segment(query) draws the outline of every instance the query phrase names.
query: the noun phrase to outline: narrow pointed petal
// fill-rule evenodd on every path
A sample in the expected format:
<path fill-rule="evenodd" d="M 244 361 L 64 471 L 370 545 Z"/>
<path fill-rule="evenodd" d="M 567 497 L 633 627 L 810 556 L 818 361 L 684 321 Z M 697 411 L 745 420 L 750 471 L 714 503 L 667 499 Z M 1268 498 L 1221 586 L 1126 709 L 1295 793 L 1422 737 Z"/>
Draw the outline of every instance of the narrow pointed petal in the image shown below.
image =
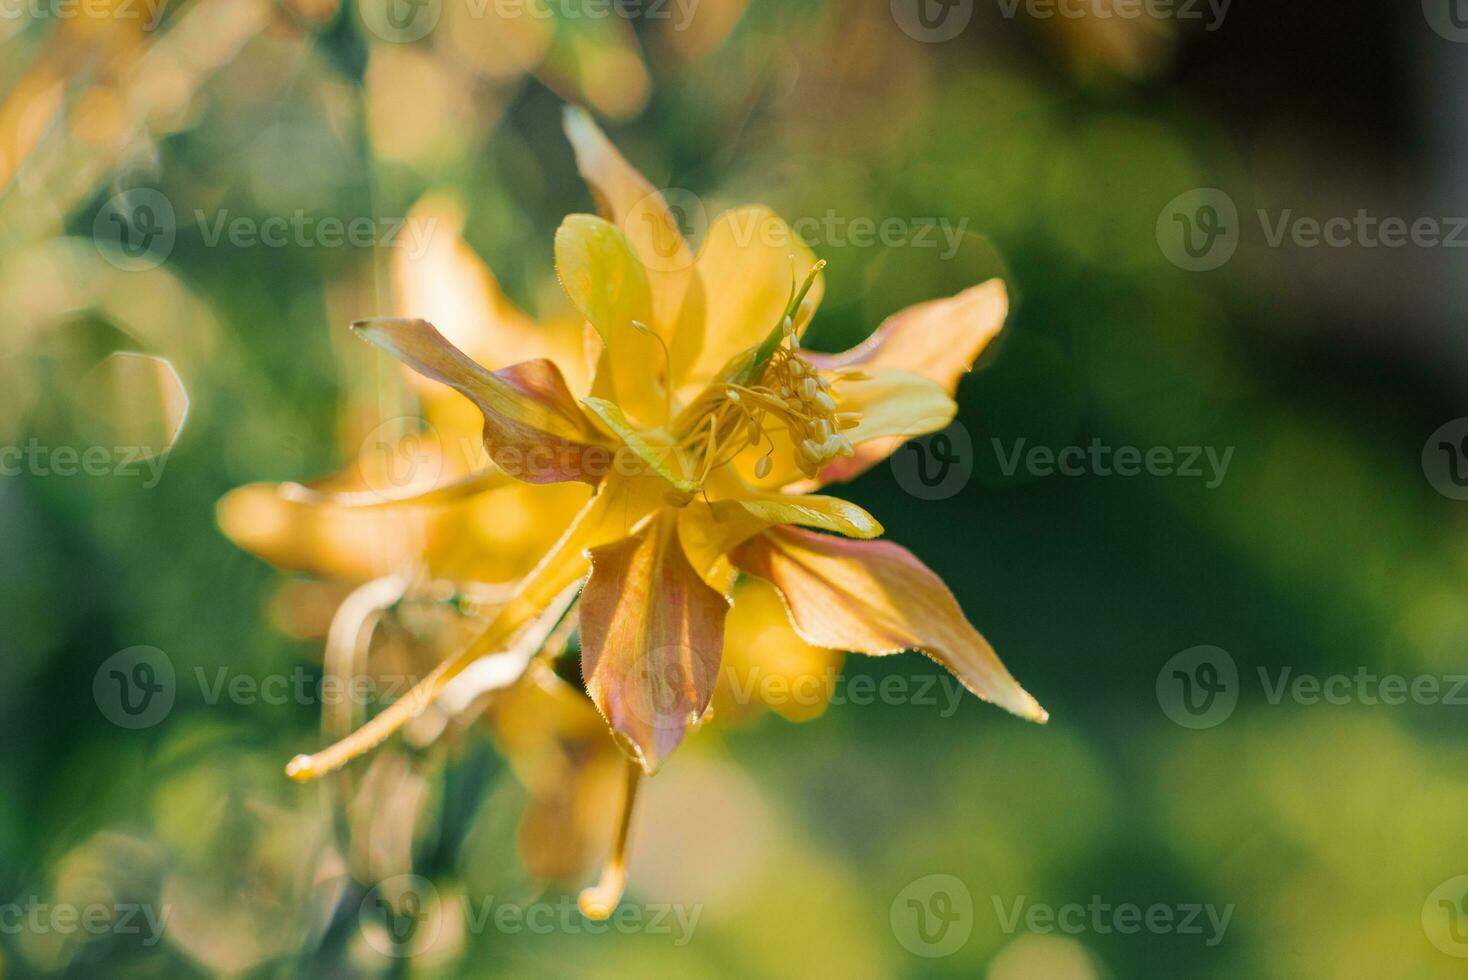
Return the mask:
<path fill-rule="evenodd" d="M 865 539 L 879 537 L 883 532 L 883 527 L 869 512 L 855 504 L 835 497 L 816 495 L 751 494 L 735 501 L 752 515 L 772 525 L 796 525 L 830 531 L 850 538 Z"/>
<path fill-rule="evenodd" d="M 731 554 L 736 568 L 773 584 L 783 596 L 797 632 L 810 644 L 879 656 L 908 649 L 920 650 L 950 670 L 972 693 L 1026 719 L 1042 722 L 1049 716 L 1007 671 L 989 644 L 966 619 L 954 597 L 940 578 L 904 548 L 887 541 L 852 541 L 793 528 L 775 528 L 744 543 Z"/>
<path fill-rule="evenodd" d="M 666 344 L 648 325 L 653 319 L 651 289 L 646 272 L 622 231 L 604 219 L 589 215 L 571 215 L 562 222 L 555 239 L 556 269 L 568 297 L 601 337 L 606 351 L 606 370 L 598 370 L 598 385 L 609 382 L 613 399 L 629 414 L 650 425 L 666 423 L 668 354 Z"/>
<path fill-rule="evenodd" d="M 601 216 L 621 228 L 653 284 L 653 316 L 650 322 L 669 340 L 690 288 L 694 285 L 694 255 L 683 235 L 678 220 L 659 191 L 625 159 L 585 111 L 568 106 L 565 116 L 565 132 L 573 147 L 579 171 L 590 188 Z"/>
<path fill-rule="evenodd" d="M 886 367 L 917 373 L 943 386 L 952 395 L 958 382 L 1004 325 L 1009 305 L 1004 282 L 995 278 L 950 297 L 916 304 L 888 317 L 864 343 L 839 354 L 806 353 L 817 368 L 834 370 L 853 368 Z"/>
<path fill-rule="evenodd" d="M 517 482 L 496 469 L 409 495 L 414 487 L 367 489 L 361 481 L 337 477 L 307 486 L 295 483 L 246 485 L 225 495 L 215 507 L 219 527 L 236 545 L 279 568 L 347 581 L 364 581 L 421 563 L 432 576 L 483 583 L 509 583 L 524 577 L 584 501 L 588 489 L 578 482 L 536 487 Z"/>
<path fill-rule="evenodd" d="M 846 369 L 893 369 L 921 375 L 953 396 L 960 380 L 1003 327 L 1009 306 L 1004 281 L 995 278 L 949 298 L 920 303 L 888 317 L 865 342 L 841 354 L 805 353 L 815 367 L 831 371 Z M 868 438 L 856 448 L 855 456 L 836 460 L 811 487 L 852 479 L 889 456 L 907 440 L 921 432 L 906 432 L 888 437 Z"/>
<path fill-rule="evenodd" d="M 527 361 L 491 373 L 448 342 L 431 324 L 422 320 L 379 319 L 358 322 L 352 326 L 361 336 L 399 359 L 423 375 L 459 391 L 477 406 L 484 418 L 483 438 L 487 452 L 503 471 L 526 483 L 544 483 L 577 480 L 595 484 L 604 472 L 610 454 L 589 424 L 555 364 L 547 360 Z"/>
<path fill-rule="evenodd" d="M 678 541 L 673 515 L 665 513 L 629 538 L 592 550 L 592 573 L 580 600 L 583 674 L 587 690 L 611 726 L 649 774 L 656 771 L 707 709 L 718 674 L 728 600 L 698 577 Z"/>
<path fill-rule="evenodd" d="M 423 533 L 422 524 L 400 514 L 366 510 L 341 510 L 329 505 L 295 499 L 282 485 L 260 483 L 235 488 L 216 503 L 216 521 L 222 532 L 237 546 L 281 569 L 307 572 L 314 575 L 358 581 L 364 581 L 385 575 L 409 562 Z"/>
<path fill-rule="evenodd" d="M 727 212 L 713 222 L 697 261 L 697 274 L 702 287 L 703 310 L 687 309 L 673 340 L 673 376 L 680 395 L 688 400 L 738 353 L 761 343 L 782 320 L 793 287 L 805 278 L 817 261 L 813 253 L 784 221 L 765 207 L 746 207 Z M 823 277 L 817 276 L 805 302 L 812 311 L 818 306 L 823 292 Z"/>
<path fill-rule="evenodd" d="M 279 485 L 279 496 L 288 501 L 301 504 L 339 508 L 345 510 L 389 510 L 422 507 L 436 507 L 460 502 L 488 491 L 511 485 L 516 481 L 500 470 L 490 469 L 473 472 L 452 480 L 428 485 L 411 484 L 389 490 L 340 490 L 333 487 L 289 482 Z"/>

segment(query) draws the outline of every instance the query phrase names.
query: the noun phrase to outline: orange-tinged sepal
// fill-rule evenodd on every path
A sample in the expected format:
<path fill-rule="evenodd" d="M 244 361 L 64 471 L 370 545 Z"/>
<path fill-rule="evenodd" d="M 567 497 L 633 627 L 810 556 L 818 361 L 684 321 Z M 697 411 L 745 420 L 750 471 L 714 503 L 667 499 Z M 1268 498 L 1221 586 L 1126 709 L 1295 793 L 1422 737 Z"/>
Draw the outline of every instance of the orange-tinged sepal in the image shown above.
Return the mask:
<path fill-rule="evenodd" d="M 778 527 L 747 541 L 730 553 L 736 568 L 772 583 L 785 599 L 794 627 L 805 640 L 819 646 L 880 656 L 917 648 L 950 670 L 974 694 L 1028 720 L 1044 722 L 1049 715 L 1011 676 L 989 644 L 965 618 L 957 602 L 942 580 L 907 550 L 889 541 L 855 541 L 789 527 Z"/>

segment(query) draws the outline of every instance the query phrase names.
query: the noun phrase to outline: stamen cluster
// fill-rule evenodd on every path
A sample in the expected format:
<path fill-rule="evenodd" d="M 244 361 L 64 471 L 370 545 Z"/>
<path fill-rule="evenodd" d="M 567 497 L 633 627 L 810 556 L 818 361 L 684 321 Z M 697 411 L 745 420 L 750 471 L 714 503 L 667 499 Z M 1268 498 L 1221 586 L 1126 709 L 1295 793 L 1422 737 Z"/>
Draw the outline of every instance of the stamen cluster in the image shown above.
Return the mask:
<path fill-rule="evenodd" d="M 700 480 L 747 449 L 768 442 L 769 448 L 756 465 L 756 476 L 762 479 L 770 473 L 775 445 L 766 426 L 770 420 L 785 428 L 794 449 L 795 462 L 803 473 L 812 478 L 835 457 L 853 455 L 853 446 L 843 432 L 858 425 L 860 413 L 839 412 L 831 390 L 834 381 L 863 379 L 866 375 L 856 371 L 843 372 L 828 381 L 800 354 L 788 318 L 785 341 L 774 350 L 757 383 L 750 385 L 725 382 L 714 385 L 706 396 L 710 403 L 684 445 L 701 464 Z"/>
<path fill-rule="evenodd" d="M 852 456 L 854 448 L 842 431 L 856 426 L 861 417 L 856 413 L 837 413 L 830 383 L 792 347 L 783 346 L 777 350 L 762 379 L 764 387 L 780 398 L 785 408 L 780 414 L 795 448 L 795 460 L 801 471 L 809 477 L 815 477 L 827 463 L 839 456 Z"/>

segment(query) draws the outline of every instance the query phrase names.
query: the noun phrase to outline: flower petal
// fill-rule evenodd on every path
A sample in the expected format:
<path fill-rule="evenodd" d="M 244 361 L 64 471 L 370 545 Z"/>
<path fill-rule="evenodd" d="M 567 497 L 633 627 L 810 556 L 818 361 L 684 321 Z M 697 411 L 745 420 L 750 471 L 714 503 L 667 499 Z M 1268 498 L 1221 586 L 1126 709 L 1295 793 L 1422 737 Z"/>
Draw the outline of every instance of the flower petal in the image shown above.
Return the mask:
<path fill-rule="evenodd" d="M 632 425 L 617 405 L 603 398 L 586 398 L 583 404 L 607 426 L 622 441 L 624 445 L 654 473 L 666 480 L 682 493 L 690 495 L 698 491 L 700 483 L 683 476 L 680 455 L 675 446 L 667 445 L 660 446 L 649 443 L 645 434 Z"/>
<path fill-rule="evenodd" d="M 832 370 L 865 367 L 894 368 L 919 374 L 943 386 L 952 395 L 958 382 L 1003 326 L 1009 308 L 1004 281 L 995 278 L 950 297 L 916 304 L 888 317 L 864 343 L 839 354 L 806 353 L 817 368 Z"/>
<path fill-rule="evenodd" d="M 843 432 L 856 449 L 853 456 L 834 459 L 814 480 L 799 480 L 787 487 L 791 491 L 808 492 L 830 483 L 850 480 L 889 456 L 908 440 L 943 429 L 956 417 L 957 405 L 939 383 L 917 374 L 890 368 L 862 368 L 869 377 L 864 380 L 842 380 L 835 385 L 837 411 L 861 413 L 858 426 Z"/>
<path fill-rule="evenodd" d="M 724 652 L 713 704 L 719 723 L 742 719 L 764 706 L 790 721 L 805 721 L 819 716 L 826 710 L 842 667 L 845 653 L 809 644 L 795 632 L 777 591 L 759 578 L 743 577 L 734 588 L 733 604 L 726 621 Z"/>
<path fill-rule="evenodd" d="M 614 473 L 603 481 L 596 494 L 577 515 L 562 536 L 521 583 L 516 593 L 499 612 L 496 622 L 504 618 L 512 623 L 526 622 L 552 601 L 560 592 L 588 572 L 588 550 L 622 539 L 664 502 L 665 483 L 654 477 L 623 477 Z"/>
<path fill-rule="evenodd" d="M 697 262 L 697 273 L 702 289 L 702 309 L 688 308 L 679 323 L 672 345 L 673 375 L 680 397 L 687 401 L 737 354 L 763 341 L 781 321 L 795 284 L 804 279 L 817 259 L 785 222 L 767 208 L 754 206 L 726 212 L 712 223 Z M 818 307 L 823 291 L 823 277 L 817 276 L 805 303 L 810 311 Z"/>
<path fill-rule="evenodd" d="M 792 528 L 775 528 L 741 545 L 730 555 L 738 569 L 772 583 L 783 595 L 796 629 L 809 643 L 879 656 L 911 648 L 921 650 L 954 673 L 971 692 L 1024 718 L 1043 722 L 1049 716 L 1010 675 L 987 642 L 965 618 L 956 600 L 940 578 L 902 547 L 887 541 L 857 542 Z"/>
<path fill-rule="evenodd" d="M 616 817 L 616 801 L 623 779 L 624 755 L 617 749 L 604 721 L 578 687 L 561 679 L 544 660 L 535 660 L 517 683 L 493 698 L 485 714 L 499 750 L 531 797 L 520 820 L 520 851 L 528 871 L 537 877 L 569 881 L 583 875 L 606 850 Z"/>
<path fill-rule="evenodd" d="M 596 484 L 611 456 L 580 410 L 557 367 L 549 360 L 526 361 L 492 373 L 455 348 L 428 322 L 420 320 L 377 319 L 353 324 L 359 334 L 427 377 L 448 385 L 473 401 L 484 417 L 483 439 L 489 455 L 505 472 L 529 484 L 578 480 Z"/>
<path fill-rule="evenodd" d="M 335 770 L 379 744 L 433 703 L 453 680 L 481 658 L 498 653 L 579 580 L 587 568 L 586 550 L 615 540 L 627 533 L 659 505 L 666 485 L 656 477 L 623 478 L 613 473 L 599 485 L 597 492 L 538 565 L 522 579 L 515 594 L 500 607 L 492 620 L 472 643 L 452 659 L 443 661 L 413 688 L 349 736 L 316 753 L 298 756 L 287 766 L 287 774 L 298 781 L 312 780 Z"/>
<path fill-rule="evenodd" d="M 669 339 L 689 291 L 696 286 L 693 252 L 682 235 L 678 222 L 661 194 L 618 151 L 583 109 L 567 106 L 564 123 L 566 134 L 574 149 L 578 168 L 592 191 L 600 215 L 620 227 L 646 270 L 653 289 L 653 324 L 665 339 Z"/>
<path fill-rule="evenodd" d="M 497 468 L 473 472 L 446 482 L 422 485 L 408 484 L 399 488 L 343 490 L 331 485 L 284 483 L 279 486 L 279 494 L 284 500 L 307 505 L 326 506 L 348 510 L 385 510 L 440 506 L 457 503 L 490 491 L 512 485 L 515 480 Z"/>
<path fill-rule="evenodd" d="M 848 537 L 863 539 L 879 537 L 883 532 L 883 527 L 871 514 L 856 504 L 834 497 L 817 495 L 752 494 L 738 499 L 737 503 L 756 518 L 775 525 L 797 525 L 830 531 Z"/>
<path fill-rule="evenodd" d="M 319 576 L 364 581 L 387 574 L 410 561 L 430 516 L 357 510 L 349 511 L 294 499 L 278 484 L 250 484 L 230 491 L 216 503 L 216 521 L 221 530 L 235 545 L 281 569 L 307 572 Z"/>
<path fill-rule="evenodd" d="M 874 439 L 893 436 L 908 439 L 944 428 L 956 415 L 957 405 L 939 384 L 916 374 L 894 369 L 876 368 L 865 372 L 870 376 L 863 380 L 847 380 L 838 382 L 835 388 L 836 411 L 861 413 L 858 426 L 843 433 L 855 445 Z"/>
<path fill-rule="evenodd" d="M 613 397 L 626 412 L 644 423 L 661 424 L 667 422 L 667 349 L 664 342 L 646 326 L 652 321 L 652 296 L 646 272 L 622 232 L 604 219 L 589 215 L 569 215 L 562 223 L 555 237 L 556 269 L 566 293 L 603 341 L 610 378 L 598 377 L 598 382 L 610 381 Z"/>
<path fill-rule="evenodd" d="M 773 525 L 787 524 L 818 528 L 855 538 L 879 537 L 883 529 L 879 522 L 861 507 L 838 498 L 815 495 L 764 494 L 742 489 L 737 496 L 708 503 L 696 499 L 680 513 L 679 532 L 686 554 L 696 570 L 708 580 L 719 560 L 739 545 Z"/>
<path fill-rule="evenodd" d="M 929 379 L 952 395 L 963 375 L 1002 328 L 1009 307 L 1004 281 L 995 278 L 952 297 L 921 303 L 888 317 L 867 341 L 841 354 L 805 353 L 817 368 L 826 370 L 890 368 L 910 372 Z M 929 428 L 919 431 L 904 431 L 898 436 L 871 438 L 857 446 L 855 456 L 837 460 L 809 487 L 850 480 L 889 456 L 908 439 L 937 429 Z"/>
<path fill-rule="evenodd" d="M 591 551 L 592 573 L 580 599 L 583 676 L 588 692 L 613 728 L 648 773 L 655 772 L 707 709 L 718 674 L 728 600 L 698 577 L 679 545 L 674 514 L 665 512 L 631 537 Z"/>
<path fill-rule="evenodd" d="M 491 270 L 463 238 L 464 212 L 458 202 L 444 194 L 425 195 L 411 210 L 404 228 L 425 235 L 420 248 L 393 249 L 391 272 L 395 305 L 403 315 L 429 320 L 453 344 L 471 358 L 492 370 L 517 362 L 543 358 L 556 361 L 565 370 L 581 357 L 581 325 L 571 321 L 537 323 L 505 295 Z M 581 379 L 567 377 L 574 390 Z"/>

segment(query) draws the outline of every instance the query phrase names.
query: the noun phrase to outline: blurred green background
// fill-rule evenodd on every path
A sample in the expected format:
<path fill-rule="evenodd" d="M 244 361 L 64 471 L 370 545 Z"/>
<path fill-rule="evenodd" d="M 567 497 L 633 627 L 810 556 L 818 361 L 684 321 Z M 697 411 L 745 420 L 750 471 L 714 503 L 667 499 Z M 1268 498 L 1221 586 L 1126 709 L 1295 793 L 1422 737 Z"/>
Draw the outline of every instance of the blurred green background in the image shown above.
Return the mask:
<path fill-rule="evenodd" d="M 1464 414 L 1465 295 L 1450 248 L 1271 245 L 1256 216 L 1460 215 L 1468 124 L 1458 99 L 1467 51 L 1413 4 L 1239 5 L 1215 25 L 1189 17 L 1035 16 L 1034 5 L 930 5 L 963 27 L 940 41 L 897 3 L 706 0 L 596 18 L 584 3 L 552 2 L 546 18 L 457 1 L 193 3 L 25 11 L 0 21 L 0 445 L 133 446 L 132 419 L 161 414 L 152 439 L 169 442 L 169 377 L 108 385 L 121 350 L 167 359 L 189 397 L 188 415 L 159 475 L 0 476 L 0 651 L 10 679 L 0 690 L 0 977 L 986 976 L 994 980 L 1159 977 L 1456 977 L 1468 952 L 1463 814 L 1468 807 L 1462 704 L 1449 704 L 1468 636 L 1463 508 L 1423 459 L 1436 429 Z M 564 102 L 585 103 L 648 178 L 709 208 L 762 201 L 784 216 L 962 227 L 956 248 L 816 238 L 829 280 L 809 344 L 841 350 L 901 307 L 1003 275 L 1013 298 L 1009 325 L 959 391 L 963 479 L 930 500 L 897 467 L 879 466 L 846 492 L 937 571 L 1053 721 L 1031 727 L 973 699 L 874 698 L 796 725 L 771 714 L 701 732 L 650 785 L 639 816 L 627 904 L 698 910 L 692 933 L 635 927 L 593 936 L 567 907 L 577 888 L 534 882 L 515 857 L 523 791 L 481 728 L 421 749 L 389 748 L 376 796 L 343 812 L 334 789 L 287 782 L 284 761 L 321 743 L 319 702 L 212 698 L 196 678 L 320 675 L 323 623 L 344 589 L 282 574 L 233 546 L 216 528 L 215 501 L 237 485 L 335 472 L 386 374 L 345 323 L 389 311 L 386 248 L 212 244 L 192 215 L 400 218 L 430 190 L 460 201 L 467 239 L 523 308 L 553 312 L 552 235 L 563 214 L 594 208 L 560 129 Z M 1027 446 L 1204 447 L 1233 452 L 1223 478 L 1005 473 L 1019 439 Z M 420 875 L 450 911 L 412 956 L 363 926 L 364 866 Z M 1238 252 L 1212 271 L 1180 269 L 1158 216 L 1195 188 L 1218 188 L 1238 207 Z M 112 722 L 93 685 L 111 656 L 139 645 L 163 651 L 177 676 L 172 709 L 138 729 Z M 1190 729 L 1166 711 L 1173 656 L 1204 644 L 1227 651 L 1238 706 L 1219 723 Z M 1294 675 L 1438 677 L 1444 696 L 1394 704 L 1270 697 L 1283 669 Z M 160 191 L 177 211 L 176 236 L 162 264 L 119 262 L 107 208 L 139 188 Z M 1096 905 L 1229 910 L 1226 929 L 1117 931 L 1110 916 L 1009 922 L 1011 910 Z M 913 693 L 940 668 L 911 655 L 847 659 L 844 679 L 899 677 Z M 456 909 L 554 908 L 550 929 L 463 925 Z M 63 928 L 50 909 L 107 907 L 98 929 Z M 913 939 L 921 911 L 952 918 L 939 940 Z M 952 875 L 943 900 L 908 890 L 933 874 Z M 361 819 L 370 829 L 366 862 L 345 852 Z"/>

